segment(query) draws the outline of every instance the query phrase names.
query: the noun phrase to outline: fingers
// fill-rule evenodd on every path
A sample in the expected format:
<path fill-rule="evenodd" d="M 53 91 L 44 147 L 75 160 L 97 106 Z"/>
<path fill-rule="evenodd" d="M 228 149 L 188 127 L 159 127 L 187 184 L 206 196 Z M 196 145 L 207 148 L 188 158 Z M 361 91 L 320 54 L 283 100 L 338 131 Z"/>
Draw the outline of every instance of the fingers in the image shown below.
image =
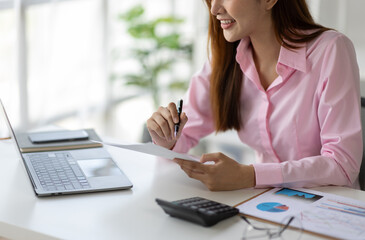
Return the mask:
<path fill-rule="evenodd" d="M 185 112 L 182 112 L 180 118 L 180 127 L 183 128 L 187 122 L 188 120 L 188 118 Z"/>
<path fill-rule="evenodd" d="M 203 154 L 200 160 L 202 163 L 209 162 L 213 162 L 218 163 L 218 162 L 227 158 L 228 158 L 227 156 L 220 152 L 215 153 Z"/>
<path fill-rule="evenodd" d="M 154 133 L 158 135 L 160 137 L 164 137 L 164 135 L 161 128 L 159 126 L 152 117 L 147 120 L 147 128 L 150 133 L 150 134 L 154 134 Z"/>
<path fill-rule="evenodd" d="M 179 130 L 177 134 L 176 138 L 179 138 L 182 132 L 182 130 L 187 122 L 188 120 L 187 116 L 186 116 L 185 112 L 183 112 L 180 117 L 180 125 Z"/>
<path fill-rule="evenodd" d="M 184 172 L 190 177 L 199 180 L 211 191 L 232 190 L 251 187 L 255 186 L 255 171 L 253 166 L 248 166 L 240 164 L 233 159 L 227 156 L 222 153 L 212 153 L 210 154 L 206 154 L 201 157 L 200 162 L 196 162 L 180 159 L 174 159 L 174 161 L 178 163 Z M 207 165 L 206 162 L 214 162 L 215 164 L 211 165 Z"/>
<path fill-rule="evenodd" d="M 184 127 L 188 120 L 187 115 L 183 112 L 180 116 L 180 121 L 177 109 L 175 103 L 170 102 L 167 107 L 159 107 L 157 111 L 147 120 L 147 127 L 152 137 L 157 136 L 162 139 L 166 141 L 176 140 L 181 134 Z M 176 137 L 174 132 L 175 130 L 175 124 L 180 123 L 179 130 Z"/>
<path fill-rule="evenodd" d="M 190 177 L 198 180 L 203 181 L 206 177 L 206 176 L 209 171 L 209 170 L 206 165 L 199 163 L 201 162 L 195 162 L 187 160 L 179 159 L 174 159 L 174 161 L 178 163 L 183 171 Z"/>
<path fill-rule="evenodd" d="M 159 124 L 167 139 L 172 140 L 174 137 L 174 123 L 170 109 L 162 107 L 160 107 L 158 111 L 159 114 L 156 114 L 157 117 L 156 118 L 158 124 Z"/>
<path fill-rule="evenodd" d="M 179 117 L 176 105 L 174 105 L 176 104 L 172 102 L 168 104 L 167 108 L 169 111 L 174 124 L 180 123 L 179 122 Z"/>
<path fill-rule="evenodd" d="M 204 182 L 204 180 L 206 176 L 205 175 L 207 174 L 199 172 L 189 169 L 180 168 L 187 174 L 185 175 L 189 176 L 191 178 L 198 180 L 202 182 Z"/>
<path fill-rule="evenodd" d="M 150 132 L 154 132 L 160 137 L 165 139 L 169 141 L 172 140 L 173 136 L 174 127 L 174 123 L 172 119 L 172 115 L 168 109 L 163 107 L 159 107 L 158 111 L 155 112 L 147 121 L 147 127 Z"/>

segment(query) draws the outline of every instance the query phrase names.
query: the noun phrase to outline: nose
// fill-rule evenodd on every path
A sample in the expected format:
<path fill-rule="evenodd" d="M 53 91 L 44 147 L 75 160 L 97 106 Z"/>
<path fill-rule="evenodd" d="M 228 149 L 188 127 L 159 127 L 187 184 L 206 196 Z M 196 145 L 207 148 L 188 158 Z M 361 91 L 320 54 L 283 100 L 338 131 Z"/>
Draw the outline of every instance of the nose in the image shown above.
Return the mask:
<path fill-rule="evenodd" d="M 223 13 L 223 9 L 222 7 L 221 0 L 212 0 L 211 3 L 211 8 L 210 10 L 212 15 L 216 16 L 217 15 L 221 13 Z"/>

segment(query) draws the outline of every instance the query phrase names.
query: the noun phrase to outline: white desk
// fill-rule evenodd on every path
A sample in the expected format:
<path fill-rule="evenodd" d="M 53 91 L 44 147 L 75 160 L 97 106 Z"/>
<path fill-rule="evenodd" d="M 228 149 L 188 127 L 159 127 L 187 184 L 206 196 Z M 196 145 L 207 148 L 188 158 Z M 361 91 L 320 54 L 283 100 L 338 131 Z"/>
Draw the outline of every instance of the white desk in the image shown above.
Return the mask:
<path fill-rule="evenodd" d="M 234 205 L 246 199 L 263 191 L 258 189 L 223 192 L 210 192 L 199 182 L 188 178 L 175 162 L 131 151 L 113 148 L 108 148 L 118 164 L 128 176 L 135 186 L 130 190 L 40 198 L 35 196 L 27 174 L 10 141 L 0 141 L 0 236 L 12 239 L 79 239 L 198 239 L 241 239 L 245 223 L 238 217 L 234 217 L 219 223 L 213 227 L 207 228 L 187 222 L 169 217 L 155 202 L 156 197 L 168 200 L 175 200 L 195 196 L 201 196 L 227 204 Z M 333 193 L 365 201 L 365 192 L 339 187 L 323 187 L 315 190 Z M 313 239 L 313 235 L 304 235 L 301 239 Z"/>

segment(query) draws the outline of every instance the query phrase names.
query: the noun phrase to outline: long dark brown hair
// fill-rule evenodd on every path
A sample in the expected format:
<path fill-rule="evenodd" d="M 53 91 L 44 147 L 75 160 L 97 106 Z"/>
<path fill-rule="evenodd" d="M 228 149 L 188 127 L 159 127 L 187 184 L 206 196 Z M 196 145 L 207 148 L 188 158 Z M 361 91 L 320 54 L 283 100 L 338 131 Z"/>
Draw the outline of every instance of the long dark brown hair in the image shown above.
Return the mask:
<path fill-rule="evenodd" d="M 210 12 L 212 0 L 205 0 L 210 14 L 209 19 L 208 44 L 210 48 L 212 73 L 211 74 L 210 85 L 211 102 L 216 132 L 232 129 L 238 130 L 242 127 L 240 111 L 240 98 L 243 75 L 239 65 L 235 59 L 236 55 L 236 51 L 239 41 L 231 43 L 226 41 L 223 35 L 223 31 L 217 18 Z M 276 37 L 283 47 L 290 49 L 294 49 L 298 48 L 296 44 L 308 42 L 319 36 L 320 34 L 330 29 L 315 23 L 309 11 L 307 4 L 305 0 L 278 0 L 272 10 L 272 18 L 274 25 Z M 304 33 L 303 30 L 315 30 L 310 34 Z"/>

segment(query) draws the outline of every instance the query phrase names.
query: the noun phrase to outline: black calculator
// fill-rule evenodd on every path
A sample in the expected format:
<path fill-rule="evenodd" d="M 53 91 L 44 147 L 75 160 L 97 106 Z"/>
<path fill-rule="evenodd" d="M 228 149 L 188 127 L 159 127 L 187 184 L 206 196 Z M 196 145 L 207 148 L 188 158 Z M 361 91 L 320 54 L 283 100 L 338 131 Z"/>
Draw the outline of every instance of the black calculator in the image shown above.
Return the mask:
<path fill-rule="evenodd" d="M 238 209 L 225 204 L 219 203 L 214 201 L 199 197 L 189 198 L 170 202 L 160 199 L 156 199 L 156 201 L 163 209 L 166 213 L 173 217 L 180 218 L 192 222 L 197 223 L 203 226 L 211 226 L 215 224 L 220 221 L 236 215 L 240 212 Z"/>

